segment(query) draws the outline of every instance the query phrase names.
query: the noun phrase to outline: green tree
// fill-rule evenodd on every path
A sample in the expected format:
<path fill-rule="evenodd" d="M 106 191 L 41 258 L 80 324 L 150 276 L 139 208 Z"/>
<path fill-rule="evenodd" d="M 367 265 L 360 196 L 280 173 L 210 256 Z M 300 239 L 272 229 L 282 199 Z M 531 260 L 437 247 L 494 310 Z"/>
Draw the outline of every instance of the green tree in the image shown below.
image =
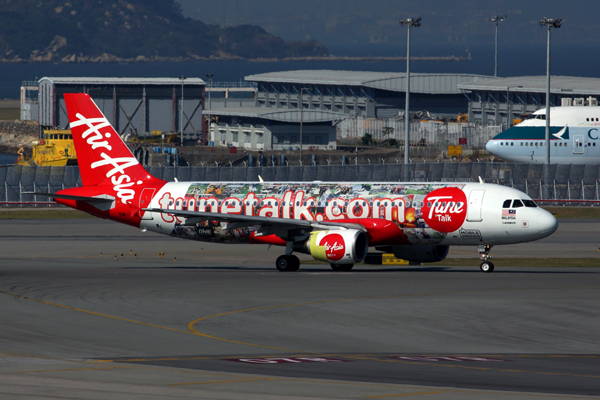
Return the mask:
<path fill-rule="evenodd" d="M 361 144 L 366 146 L 371 145 L 374 143 L 372 135 L 368 133 L 365 133 L 361 139 Z"/>

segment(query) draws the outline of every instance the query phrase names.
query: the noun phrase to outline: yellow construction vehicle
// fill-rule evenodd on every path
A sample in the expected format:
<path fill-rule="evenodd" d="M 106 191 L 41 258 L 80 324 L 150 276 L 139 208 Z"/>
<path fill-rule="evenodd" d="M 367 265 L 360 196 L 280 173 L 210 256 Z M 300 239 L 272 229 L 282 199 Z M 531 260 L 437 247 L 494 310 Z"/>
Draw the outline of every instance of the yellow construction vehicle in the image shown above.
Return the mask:
<path fill-rule="evenodd" d="M 77 159 L 72 136 L 70 130 L 45 130 L 41 139 L 32 142 L 32 152 L 31 157 L 27 155 L 25 150 L 22 146 L 18 152 L 19 157 L 15 163 L 19 165 L 58 166 L 77 165 Z"/>

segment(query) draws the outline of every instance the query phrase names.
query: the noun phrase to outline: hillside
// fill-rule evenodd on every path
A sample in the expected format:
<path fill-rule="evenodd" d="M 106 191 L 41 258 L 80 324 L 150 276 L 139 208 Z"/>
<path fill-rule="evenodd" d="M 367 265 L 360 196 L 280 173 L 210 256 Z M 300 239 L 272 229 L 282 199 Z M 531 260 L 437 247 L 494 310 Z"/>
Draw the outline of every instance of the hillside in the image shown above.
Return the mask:
<path fill-rule="evenodd" d="M 315 41 L 287 42 L 257 26 L 248 25 L 228 27 L 221 27 L 182 17 L 180 5 L 173 0 L 70 0 L 0 0 L 0 62 L 117 62 L 210 59 L 246 59 L 320 56 L 327 55 L 327 49 Z"/>

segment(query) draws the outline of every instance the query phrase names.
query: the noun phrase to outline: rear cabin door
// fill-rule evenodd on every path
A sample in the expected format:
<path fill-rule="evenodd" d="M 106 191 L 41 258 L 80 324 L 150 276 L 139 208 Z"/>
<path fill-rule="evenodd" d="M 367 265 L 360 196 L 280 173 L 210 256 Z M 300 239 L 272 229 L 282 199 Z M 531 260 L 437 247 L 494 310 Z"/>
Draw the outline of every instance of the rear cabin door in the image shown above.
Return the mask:
<path fill-rule="evenodd" d="M 150 207 L 151 200 L 154 195 L 156 189 L 152 188 L 146 188 L 142 190 L 139 202 L 139 208 L 141 209 Z M 152 212 L 148 212 L 140 211 L 141 219 L 146 220 L 153 220 Z"/>
<path fill-rule="evenodd" d="M 475 189 L 470 192 L 468 201 L 467 214 L 467 221 L 472 222 L 478 222 L 482 221 L 482 206 L 485 190 L 481 189 Z"/>

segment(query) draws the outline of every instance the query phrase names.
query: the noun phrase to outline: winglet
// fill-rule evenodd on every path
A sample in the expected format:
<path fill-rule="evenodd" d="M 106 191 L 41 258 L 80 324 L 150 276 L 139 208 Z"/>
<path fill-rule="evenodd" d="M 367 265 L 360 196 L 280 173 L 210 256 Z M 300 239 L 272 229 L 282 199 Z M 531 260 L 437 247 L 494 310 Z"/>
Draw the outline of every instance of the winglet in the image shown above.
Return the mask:
<path fill-rule="evenodd" d="M 259 175 L 258 174 L 259 181 L 260 183 L 264 183 L 264 182 L 263 178 Z"/>
<path fill-rule="evenodd" d="M 481 177 L 481 176 L 478 177 L 479 179 L 480 184 L 483 184 L 484 182 L 484 181 Z"/>

